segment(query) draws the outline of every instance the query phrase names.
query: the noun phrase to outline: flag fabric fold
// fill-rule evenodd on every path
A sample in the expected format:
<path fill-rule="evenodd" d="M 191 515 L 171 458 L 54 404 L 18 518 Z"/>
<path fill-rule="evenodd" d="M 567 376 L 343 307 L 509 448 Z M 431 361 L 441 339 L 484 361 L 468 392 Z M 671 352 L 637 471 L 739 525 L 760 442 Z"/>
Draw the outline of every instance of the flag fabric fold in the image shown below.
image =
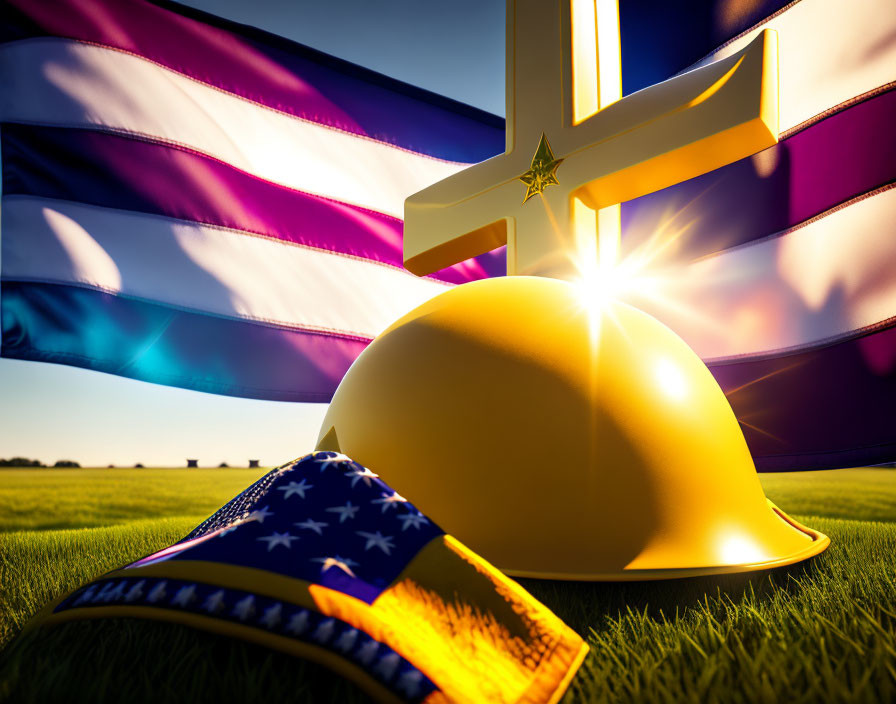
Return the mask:
<path fill-rule="evenodd" d="M 732 55 L 764 29 L 774 29 L 778 35 L 780 144 L 741 161 L 622 205 L 623 248 L 627 254 L 646 246 L 657 231 L 667 234 L 663 263 L 674 281 L 664 290 L 667 300 L 631 300 L 675 330 L 701 355 L 729 398 L 759 470 L 822 469 L 892 461 L 896 455 L 896 413 L 888 400 L 896 383 L 896 253 L 893 224 L 896 220 L 896 135 L 891 127 L 896 119 L 896 16 L 885 2 L 873 1 L 852 6 L 830 0 L 764 1 L 746 5 L 710 0 L 646 13 L 645 2 L 620 3 L 623 44 L 623 75 L 625 91 Z M 652 50 L 626 54 L 626 34 L 632 47 L 636 41 Z"/>
<path fill-rule="evenodd" d="M 327 402 L 352 361 L 372 338 L 404 313 L 453 285 L 505 273 L 500 249 L 419 280 L 402 269 L 402 202 L 413 192 L 504 149 L 503 120 L 269 34 L 172 3 L 140 0 L 9 0 L 0 29 L 0 131 L 3 183 L 0 312 L 3 357 L 70 364 L 153 382 L 251 398 Z M 763 0 L 749 4 L 702 0 L 674 7 L 654 0 L 620 0 L 623 85 L 625 94 L 738 51 L 764 28 L 777 30 L 779 49 L 781 142 L 760 154 L 622 205 L 623 254 L 642 253 L 659 237 L 662 250 L 652 265 L 665 283 L 658 296 L 630 300 L 674 329 L 705 361 L 728 395 L 759 469 L 808 469 L 893 461 L 896 419 L 889 400 L 896 380 L 896 260 L 895 239 L 896 89 L 896 17 L 886 0 L 849 4 L 834 0 Z"/>
<path fill-rule="evenodd" d="M 47 626 L 76 619 L 134 617 L 172 622 L 251 641 L 318 662 L 351 679 L 383 702 L 515 702 L 535 704 L 558 701 L 588 650 L 582 639 L 523 589 L 442 530 L 366 468 L 335 452 L 317 452 L 271 471 L 216 512 L 180 542 L 97 579 L 48 606 L 37 621 Z"/>
<path fill-rule="evenodd" d="M 399 316 L 451 285 L 504 273 L 502 253 L 490 253 L 419 280 L 402 268 L 402 207 L 406 195 L 500 150 L 504 140 L 501 119 L 263 32 L 198 13 L 180 5 L 139 0 L 15 0 L 4 5 L 0 39 L 2 174 L 2 356 L 71 364 L 148 381 L 251 398 L 296 401 L 326 401 L 362 347 Z"/>

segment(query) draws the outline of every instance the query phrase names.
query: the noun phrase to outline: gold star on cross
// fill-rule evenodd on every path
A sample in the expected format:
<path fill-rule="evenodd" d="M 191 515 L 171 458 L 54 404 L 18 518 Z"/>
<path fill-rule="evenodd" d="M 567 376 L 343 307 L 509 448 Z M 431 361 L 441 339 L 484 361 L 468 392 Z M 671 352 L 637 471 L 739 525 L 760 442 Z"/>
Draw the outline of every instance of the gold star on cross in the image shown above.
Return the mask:
<path fill-rule="evenodd" d="M 622 98 L 617 0 L 507 0 L 506 152 L 463 170 L 409 197 L 404 204 L 404 264 L 409 271 L 422 276 L 507 244 L 507 274 L 538 275 L 571 280 L 590 268 L 589 258 L 613 259 L 618 244 L 620 203 L 695 177 L 776 144 L 778 123 L 776 34 L 766 29 L 738 53 Z M 557 158 L 543 137 L 530 168 L 529 144 L 549 133 Z M 525 206 L 520 201 L 520 179 L 528 186 L 524 204 L 536 192 L 541 196 Z M 553 175 L 561 159 L 563 185 Z"/>
<path fill-rule="evenodd" d="M 563 160 L 555 158 L 545 134 L 542 133 L 540 141 L 530 167 L 525 173 L 517 178 L 528 186 L 523 203 L 529 200 L 534 195 L 542 193 L 548 185 L 560 185 L 555 175 L 557 168 Z"/>

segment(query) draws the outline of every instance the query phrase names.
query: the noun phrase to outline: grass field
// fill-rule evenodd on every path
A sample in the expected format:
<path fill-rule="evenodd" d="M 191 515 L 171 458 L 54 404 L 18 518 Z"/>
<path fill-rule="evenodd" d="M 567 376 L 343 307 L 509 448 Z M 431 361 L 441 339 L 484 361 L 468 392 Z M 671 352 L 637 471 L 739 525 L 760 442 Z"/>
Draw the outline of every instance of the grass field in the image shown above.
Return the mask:
<path fill-rule="evenodd" d="M 27 530 L 70 529 L 117 525 L 139 520 L 181 517 L 190 519 L 197 523 L 268 470 L 258 469 L 24 469 L 0 469 L 0 532 Z"/>
<path fill-rule="evenodd" d="M 592 650 L 563 702 L 730 702 L 875 702 L 896 700 L 896 470 L 858 469 L 832 472 L 764 475 L 761 479 L 769 497 L 799 520 L 828 534 L 834 542 L 827 552 L 805 565 L 758 575 L 619 585 L 579 584 L 527 580 L 523 584 L 588 639 Z M 28 618 L 47 601 L 97 575 L 175 541 L 264 470 L 0 470 L 0 648 L 0 700 L 21 702 L 174 701 L 243 701 L 366 702 L 352 686 L 316 666 L 258 648 L 167 625 L 126 620 L 74 623 L 10 642 Z"/>

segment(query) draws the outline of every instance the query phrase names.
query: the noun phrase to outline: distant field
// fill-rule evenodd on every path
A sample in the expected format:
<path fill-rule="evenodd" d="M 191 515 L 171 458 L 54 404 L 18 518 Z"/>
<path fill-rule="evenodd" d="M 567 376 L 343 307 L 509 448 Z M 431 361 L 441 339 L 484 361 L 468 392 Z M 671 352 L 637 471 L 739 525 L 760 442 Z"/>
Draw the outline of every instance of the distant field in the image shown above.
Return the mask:
<path fill-rule="evenodd" d="M 883 521 L 896 521 L 896 469 L 857 468 L 834 471 L 818 471 L 798 473 L 762 474 L 760 479 L 767 496 L 787 513 L 822 516 L 835 518 Z"/>
<path fill-rule="evenodd" d="M 109 526 L 138 520 L 181 516 L 202 519 L 265 473 L 268 469 L 104 469 L 23 469 L 0 469 L 0 532 Z"/>
<path fill-rule="evenodd" d="M 592 649 L 563 702 L 716 701 L 761 702 L 875 702 L 896 700 L 896 470 L 856 469 L 827 472 L 762 475 L 767 495 L 791 515 L 833 538 L 830 550 L 805 565 L 758 575 L 634 584 L 580 584 L 527 580 L 523 584 L 587 638 Z M 43 603 L 93 577 L 173 542 L 265 470 L 0 470 L 0 541 L 0 648 Z M 366 702 L 357 690 L 317 667 L 266 650 L 184 631 L 181 627 L 132 621 L 75 623 L 20 641 L 0 655 L 0 701 L 206 701 L 264 700 Z"/>
<path fill-rule="evenodd" d="M 198 522 L 269 470 L 265 469 L 168 469 L 160 468 L 138 469 L 4 469 L 0 470 L 0 533 L 21 530 L 45 530 L 108 526 L 146 519 L 185 517 Z M 896 521 L 896 470 L 859 468 L 835 471 L 768 474 L 759 476 L 768 497 L 789 513 L 837 518 Z"/>

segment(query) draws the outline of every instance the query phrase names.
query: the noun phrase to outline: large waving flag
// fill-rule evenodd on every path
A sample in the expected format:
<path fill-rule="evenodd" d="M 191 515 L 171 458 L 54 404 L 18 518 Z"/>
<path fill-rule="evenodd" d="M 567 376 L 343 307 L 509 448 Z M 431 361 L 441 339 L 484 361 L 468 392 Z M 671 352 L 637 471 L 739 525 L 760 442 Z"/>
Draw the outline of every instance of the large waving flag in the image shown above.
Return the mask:
<path fill-rule="evenodd" d="M 405 196 L 504 149 L 502 120 L 267 34 L 167 3 L 138 0 L 11 0 L 5 10 L 0 54 L 3 181 L 2 356 L 71 364 L 160 383 L 254 398 L 327 401 L 350 363 L 373 336 L 407 310 L 451 285 L 503 273 L 503 253 L 495 252 L 419 280 L 401 269 L 401 212 Z M 707 0 L 672 7 L 657 0 L 620 0 L 624 92 L 628 93 L 738 50 L 764 27 L 778 30 L 782 143 L 760 154 L 622 206 L 624 250 L 635 255 L 660 239 L 662 254 L 652 265 L 668 272 L 659 295 L 634 301 L 678 331 L 706 361 L 729 396 L 760 469 L 794 469 L 889 461 L 896 457 L 896 330 L 896 246 L 894 213 L 896 16 L 887 0 L 808 0 L 743 3 Z"/>
<path fill-rule="evenodd" d="M 684 337 L 706 362 L 729 397 L 760 469 L 826 468 L 896 460 L 896 283 L 896 91 L 896 15 L 890 2 L 874 0 L 852 4 L 828 0 L 767 0 L 746 4 L 707 0 L 644 13 L 643 3 L 621 1 L 624 84 L 627 92 L 677 72 L 732 55 L 765 28 L 777 30 L 779 47 L 780 144 L 749 158 L 622 206 L 624 242 L 630 251 L 659 231 L 671 232 L 672 278 L 661 289 L 673 305 L 642 299 L 636 301 Z M 625 48 L 652 47 L 646 54 Z"/>
<path fill-rule="evenodd" d="M 184 8 L 132 0 L 15 0 L 5 5 L 0 48 L 3 190 L 3 356 L 71 364 L 186 388 L 265 399 L 326 401 L 363 346 L 397 317 L 451 285 L 504 271 L 499 252 L 419 280 L 402 268 L 401 216 L 405 196 L 503 148 L 502 120 L 273 36 L 204 16 L 201 22 Z"/>

